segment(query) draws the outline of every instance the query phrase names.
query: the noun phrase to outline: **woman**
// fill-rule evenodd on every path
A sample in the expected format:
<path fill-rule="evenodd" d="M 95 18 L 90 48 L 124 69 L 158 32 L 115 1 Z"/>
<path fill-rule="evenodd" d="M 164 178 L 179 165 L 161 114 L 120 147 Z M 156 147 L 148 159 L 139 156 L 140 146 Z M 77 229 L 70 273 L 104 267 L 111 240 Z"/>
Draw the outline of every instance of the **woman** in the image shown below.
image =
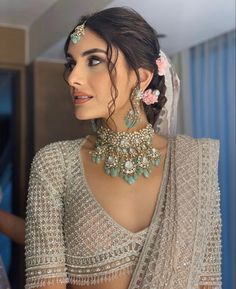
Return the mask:
<path fill-rule="evenodd" d="M 168 81 L 171 69 L 168 61 L 160 49 L 156 33 L 144 19 L 134 11 L 126 8 L 111 8 L 82 18 L 69 35 L 65 45 L 66 63 L 65 78 L 70 88 L 75 109 L 75 117 L 81 120 L 92 120 L 95 134 L 82 139 L 55 142 L 44 147 L 36 155 L 32 164 L 27 207 L 26 234 L 26 289 L 36 288 L 53 289 L 57 288 L 90 289 L 135 289 L 146 288 L 165 289 L 221 288 L 220 255 L 220 226 L 219 193 L 217 175 L 219 148 L 219 141 L 211 139 L 195 139 L 185 135 L 170 136 L 170 122 L 166 128 L 167 137 L 159 134 L 161 111 L 167 111 L 168 119 L 162 116 L 164 125 L 167 120 L 172 121 L 173 115 L 168 116 L 168 109 L 164 110 L 169 88 Z"/>

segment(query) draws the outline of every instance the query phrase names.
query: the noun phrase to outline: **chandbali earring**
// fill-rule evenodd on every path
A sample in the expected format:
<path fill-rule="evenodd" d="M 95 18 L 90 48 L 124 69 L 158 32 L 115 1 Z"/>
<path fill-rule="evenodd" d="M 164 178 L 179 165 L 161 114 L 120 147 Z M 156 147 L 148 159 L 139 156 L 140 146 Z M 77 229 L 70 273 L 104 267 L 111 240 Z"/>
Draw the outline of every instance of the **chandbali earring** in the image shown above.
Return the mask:
<path fill-rule="evenodd" d="M 134 99 L 134 105 L 133 109 L 130 109 L 124 119 L 125 123 L 125 124 L 128 128 L 132 128 L 139 120 L 140 122 L 140 100 L 141 100 L 147 105 L 152 105 L 158 102 L 159 94 L 160 96 L 160 91 L 157 89 L 148 89 L 144 91 L 143 91 L 137 86 L 136 86 L 133 91 L 131 97 L 135 98 Z M 169 64 L 166 58 L 162 56 L 161 56 L 156 59 L 155 63 L 157 67 L 158 73 L 159 76 L 163 76 L 165 75 L 168 68 L 169 68 Z"/>
<path fill-rule="evenodd" d="M 136 86 L 133 91 L 131 97 L 134 101 L 133 103 L 134 107 L 128 111 L 128 112 L 124 119 L 125 123 L 125 125 L 129 128 L 131 128 L 135 126 L 140 120 L 140 100 L 142 99 L 143 95 L 143 91 L 137 86 Z"/>

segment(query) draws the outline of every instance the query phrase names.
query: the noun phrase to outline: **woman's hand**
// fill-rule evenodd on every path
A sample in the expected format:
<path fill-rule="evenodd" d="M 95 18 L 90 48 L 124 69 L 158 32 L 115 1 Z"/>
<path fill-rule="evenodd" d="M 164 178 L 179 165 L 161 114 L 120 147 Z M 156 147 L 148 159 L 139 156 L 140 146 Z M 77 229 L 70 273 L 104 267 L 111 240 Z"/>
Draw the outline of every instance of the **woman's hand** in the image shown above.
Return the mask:
<path fill-rule="evenodd" d="M 24 219 L 21 218 L 5 211 L 0 209 L 0 232 L 4 234 L 10 238 L 10 239 L 19 244 L 24 244 L 25 234 L 25 223 Z"/>

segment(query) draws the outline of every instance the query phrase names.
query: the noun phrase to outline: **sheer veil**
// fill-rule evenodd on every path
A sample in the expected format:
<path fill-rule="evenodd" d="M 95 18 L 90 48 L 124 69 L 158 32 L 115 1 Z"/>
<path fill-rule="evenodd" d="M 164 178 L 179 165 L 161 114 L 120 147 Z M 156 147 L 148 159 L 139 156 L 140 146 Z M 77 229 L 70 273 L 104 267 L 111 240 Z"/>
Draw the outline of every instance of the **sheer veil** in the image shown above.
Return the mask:
<path fill-rule="evenodd" d="M 154 130 L 159 134 L 167 137 L 171 137 L 175 135 L 176 134 L 177 122 L 177 109 L 180 91 L 180 81 L 178 76 L 176 72 L 175 72 L 170 60 L 167 56 L 162 50 L 160 53 L 162 57 L 166 58 L 169 64 L 168 66 L 169 66 L 165 75 L 165 84 L 167 88 L 166 93 L 166 95 L 167 101 L 162 109 L 158 118 L 154 125 Z"/>

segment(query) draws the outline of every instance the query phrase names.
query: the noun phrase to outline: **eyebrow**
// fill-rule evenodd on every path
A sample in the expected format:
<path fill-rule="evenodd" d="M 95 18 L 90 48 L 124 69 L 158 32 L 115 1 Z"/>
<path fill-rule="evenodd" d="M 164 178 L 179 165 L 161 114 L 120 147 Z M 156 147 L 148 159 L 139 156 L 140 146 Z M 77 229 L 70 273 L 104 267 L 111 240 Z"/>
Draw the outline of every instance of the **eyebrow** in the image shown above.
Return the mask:
<path fill-rule="evenodd" d="M 81 53 L 81 56 L 85 56 L 95 53 L 102 53 L 106 54 L 108 53 L 104 50 L 97 48 L 93 48 L 88 50 L 87 50 Z M 66 57 L 70 57 L 73 58 L 73 57 L 68 51 L 66 54 Z"/>

